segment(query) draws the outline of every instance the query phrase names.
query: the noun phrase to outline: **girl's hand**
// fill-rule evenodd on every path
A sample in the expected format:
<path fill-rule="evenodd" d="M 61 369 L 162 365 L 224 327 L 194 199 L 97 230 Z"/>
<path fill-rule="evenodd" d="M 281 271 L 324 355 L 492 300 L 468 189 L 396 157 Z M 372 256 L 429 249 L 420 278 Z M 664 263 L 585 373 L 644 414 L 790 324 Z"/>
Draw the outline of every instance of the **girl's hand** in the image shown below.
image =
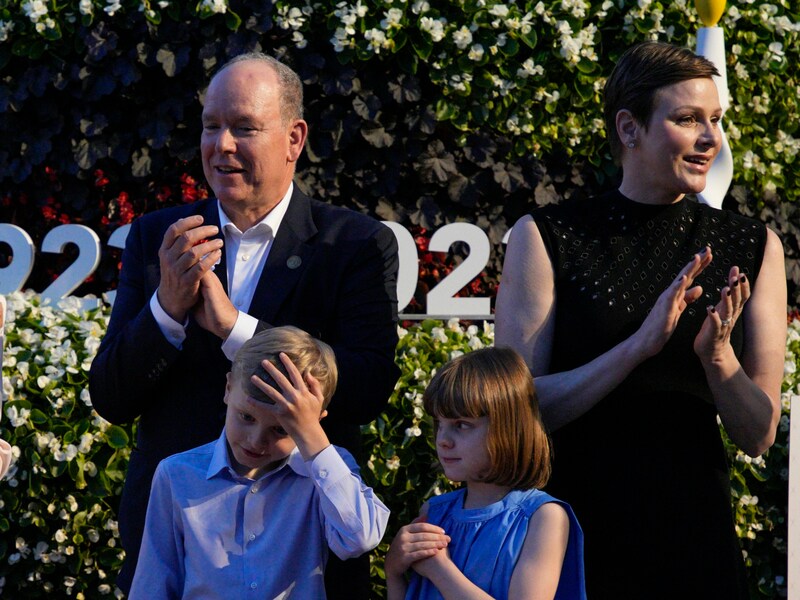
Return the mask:
<path fill-rule="evenodd" d="M 639 346 L 639 351 L 642 356 L 652 357 L 662 350 L 677 326 L 680 317 L 688 305 L 692 303 L 702 296 L 702 288 L 698 286 L 691 287 L 694 280 L 710 263 L 712 259 L 711 249 L 707 247 L 702 251 L 694 255 L 692 259 L 681 271 L 673 282 L 658 298 L 655 304 L 640 328 L 634 335 Z"/>
<path fill-rule="evenodd" d="M 750 283 L 746 276 L 740 273 L 738 266 L 733 266 L 729 272 L 728 283 L 721 291 L 720 300 L 716 305 L 707 307 L 707 317 L 694 341 L 693 347 L 695 352 L 705 364 L 723 360 L 724 356 L 733 350 L 730 346 L 730 337 L 732 329 L 742 313 L 744 306 L 751 294 Z"/>
<path fill-rule="evenodd" d="M 414 562 L 411 566 L 419 575 L 428 579 L 433 580 L 436 573 L 441 571 L 446 567 L 447 563 L 451 563 L 448 549 L 445 547 L 438 550 L 431 556 Z"/>
<path fill-rule="evenodd" d="M 402 576 L 415 563 L 434 556 L 447 546 L 450 540 L 442 528 L 425 522 L 425 517 L 417 517 L 412 523 L 401 528 L 393 540 L 386 556 L 385 567 L 387 578 Z"/>

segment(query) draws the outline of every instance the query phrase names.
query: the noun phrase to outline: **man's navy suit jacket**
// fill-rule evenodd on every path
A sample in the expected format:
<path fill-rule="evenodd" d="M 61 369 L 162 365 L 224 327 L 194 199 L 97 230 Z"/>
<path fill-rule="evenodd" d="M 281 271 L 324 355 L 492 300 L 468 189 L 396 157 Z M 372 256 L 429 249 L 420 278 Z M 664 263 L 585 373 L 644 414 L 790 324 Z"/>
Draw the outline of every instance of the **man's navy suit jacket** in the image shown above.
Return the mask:
<path fill-rule="evenodd" d="M 373 420 L 386 405 L 399 373 L 394 361 L 397 333 L 396 279 L 398 262 L 396 241 L 390 228 L 364 215 L 310 199 L 296 188 L 272 246 L 247 314 L 259 319 L 259 328 L 292 324 L 333 346 L 339 369 L 339 383 L 323 423 L 331 442 L 359 455 L 359 425 Z M 162 334 L 148 305 L 160 282 L 158 251 L 167 228 L 180 218 L 201 214 L 205 224 L 220 225 L 216 199 L 147 213 L 132 224 L 123 254 L 121 274 L 110 323 L 90 371 L 90 394 L 96 411 L 112 423 L 128 423 L 140 417 L 135 448 L 132 453 L 120 508 L 120 523 L 123 545 L 135 564 L 142 533 L 152 476 L 159 460 L 218 438 L 225 418 L 224 390 L 230 363 L 221 350 L 222 340 L 198 326 L 191 318 L 181 350 L 171 345 Z M 225 252 L 215 270 L 227 291 Z"/>

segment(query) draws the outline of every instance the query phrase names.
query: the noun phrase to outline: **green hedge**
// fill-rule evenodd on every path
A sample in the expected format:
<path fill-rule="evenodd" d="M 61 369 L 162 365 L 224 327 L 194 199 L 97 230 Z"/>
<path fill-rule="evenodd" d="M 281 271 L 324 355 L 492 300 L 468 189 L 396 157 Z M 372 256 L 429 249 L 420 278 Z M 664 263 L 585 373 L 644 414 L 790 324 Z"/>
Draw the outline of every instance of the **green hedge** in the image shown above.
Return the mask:
<path fill-rule="evenodd" d="M 3 597 L 20 598 L 58 597 L 105 598 L 115 594 L 114 578 L 123 555 L 118 543 L 116 508 L 130 449 L 132 429 L 109 425 L 92 411 L 87 386 L 87 371 L 108 322 L 108 308 L 81 313 L 72 299 L 62 302 L 59 307 L 41 306 L 35 293 L 10 295 L 2 385 L 7 398 L 0 428 L 0 436 L 12 444 L 14 461 L 0 489 L 0 579 Z M 362 474 L 393 511 L 387 543 L 398 527 L 412 520 L 425 497 L 450 488 L 436 467 L 431 423 L 421 408 L 421 394 L 435 370 L 452 357 L 493 343 L 493 325 L 466 327 L 456 321 L 425 321 L 402 331 L 396 357 L 402 373 L 386 412 L 363 430 L 368 463 Z M 790 324 L 782 402 L 783 411 L 776 444 L 759 459 L 751 460 L 730 446 L 733 503 L 755 597 L 780 597 L 786 593 L 786 495 L 788 471 L 787 437 L 790 396 L 800 394 L 800 318 Z M 377 596 L 382 593 L 384 543 L 373 554 L 373 581 Z"/>
<path fill-rule="evenodd" d="M 0 0 L 0 220 L 20 224 L 38 244 L 45 232 L 60 222 L 84 222 L 105 238 L 117 226 L 161 206 L 189 201 L 205 193 L 199 161 L 200 91 L 210 71 L 232 55 L 257 47 L 293 63 L 305 83 L 310 136 L 297 181 L 310 195 L 426 231 L 456 220 L 473 221 L 486 231 L 495 249 L 485 279 L 496 280 L 502 258 L 501 238 L 521 213 L 567 196 L 593 194 L 613 185 L 617 172 L 610 158 L 602 122 L 600 90 L 617 57 L 634 42 L 655 38 L 694 48 L 698 23 L 692 2 L 641 0 L 532 0 L 513 2 L 498 0 L 199 0 L 84 0 L 78 1 Z M 735 177 L 727 206 L 758 217 L 780 232 L 785 244 L 793 304 L 800 300 L 800 185 L 797 156 L 800 147 L 800 82 L 796 66 L 800 61 L 800 3 L 731 2 L 721 22 L 726 35 L 731 106 L 725 121 L 734 155 Z M 107 251 L 96 277 L 76 294 L 104 292 L 116 282 L 118 253 Z M 28 286 L 40 291 L 66 263 L 39 254 Z"/>

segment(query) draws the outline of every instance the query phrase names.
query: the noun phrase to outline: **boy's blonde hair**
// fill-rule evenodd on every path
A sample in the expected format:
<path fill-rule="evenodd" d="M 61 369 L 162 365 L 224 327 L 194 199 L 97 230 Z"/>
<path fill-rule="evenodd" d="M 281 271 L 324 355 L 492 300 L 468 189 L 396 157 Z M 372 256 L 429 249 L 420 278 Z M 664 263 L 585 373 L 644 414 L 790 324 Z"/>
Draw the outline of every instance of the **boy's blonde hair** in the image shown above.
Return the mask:
<path fill-rule="evenodd" d="M 467 353 L 445 364 L 436 374 L 424 393 L 423 400 L 426 411 L 433 416 L 451 419 L 460 417 L 475 418 L 486 416 L 489 421 L 487 443 L 491 466 L 482 481 L 518 489 L 541 488 L 548 481 L 551 470 L 549 438 L 541 421 L 533 379 L 527 366 L 518 353 L 511 349 L 493 347 Z"/>
<path fill-rule="evenodd" d="M 240 383 L 245 393 L 256 400 L 272 404 L 272 400 L 254 384 L 249 379 L 255 374 L 281 392 L 280 388 L 267 373 L 261 364 L 262 360 L 267 360 L 277 367 L 280 372 L 289 378 L 287 371 L 279 357 L 279 353 L 283 352 L 288 356 L 303 376 L 310 374 L 319 381 L 324 398 L 323 408 L 327 407 L 336 388 L 338 377 L 338 372 L 334 352 L 328 344 L 314 338 L 303 330 L 293 326 L 283 326 L 263 330 L 257 333 L 242 346 L 236 354 L 232 366 L 232 375 L 235 381 Z"/>

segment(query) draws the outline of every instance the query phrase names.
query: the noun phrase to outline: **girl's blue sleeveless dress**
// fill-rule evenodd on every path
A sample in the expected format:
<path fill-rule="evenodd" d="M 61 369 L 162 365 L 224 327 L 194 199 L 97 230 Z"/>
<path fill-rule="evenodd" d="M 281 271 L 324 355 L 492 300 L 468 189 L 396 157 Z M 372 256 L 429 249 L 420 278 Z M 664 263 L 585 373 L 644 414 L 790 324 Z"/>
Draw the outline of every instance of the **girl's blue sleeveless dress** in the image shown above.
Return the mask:
<path fill-rule="evenodd" d="M 442 527 L 451 538 L 449 547 L 450 557 L 458 568 L 476 585 L 496 599 L 507 600 L 512 573 L 522 550 L 530 519 L 539 507 L 548 502 L 556 502 L 566 510 L 570 521 L 569 537 L 559 585 L 556 595 L 556 600 L 582 600 L 586 598 L 584 583 L 583 556 L 583 534 L 575 516 L 568 505 L 539 490 L 534 489 L 509 492 L 502 500 L 479 509 L 463 509 L 466 488 L 429 499 L 428 522 Z M 429 580 L 413 572 L 405 600 L 442 599 L 441 595 Z"/>

